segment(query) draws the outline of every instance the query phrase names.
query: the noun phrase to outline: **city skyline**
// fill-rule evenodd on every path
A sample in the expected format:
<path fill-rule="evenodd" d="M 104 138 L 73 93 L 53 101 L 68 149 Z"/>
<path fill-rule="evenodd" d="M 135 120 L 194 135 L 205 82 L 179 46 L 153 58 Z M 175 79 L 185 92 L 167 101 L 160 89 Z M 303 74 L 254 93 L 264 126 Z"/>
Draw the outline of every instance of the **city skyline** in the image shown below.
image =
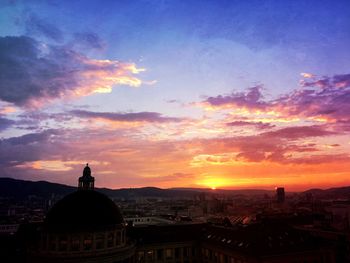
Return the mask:
<path fill-rule="evenodd" d="M 121 188 L 152 186 L 164 188 L 179 187 L 202 187 L 227 189 L 248 188 L 272 189 L 276 186 L 283 186 L 288 191 L 298 191 L 316 187 L 325 188 L 350 185 L 350 139 L 350 54 L 347 49 L 350 44 L 350 4 L 345 1 L 194 1 L 87 1 L 71 3 L 67 1 L 0 1 L 0 8 L 0 167 L 0 176 L 28 180 L 40 180 L 75 185 L 83 165 L 89 162 L 97 179 L 96 187 Z"/>

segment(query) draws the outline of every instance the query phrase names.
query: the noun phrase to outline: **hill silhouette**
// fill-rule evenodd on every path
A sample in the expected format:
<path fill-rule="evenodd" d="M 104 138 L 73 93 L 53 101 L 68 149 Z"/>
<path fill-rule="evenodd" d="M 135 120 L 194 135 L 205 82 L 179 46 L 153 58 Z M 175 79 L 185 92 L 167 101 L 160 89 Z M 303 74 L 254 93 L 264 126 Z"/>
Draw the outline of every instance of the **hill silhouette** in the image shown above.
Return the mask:
<path fill-rule="evenodd" d="M 228 190 L 218 189 L 214 191 L 207 188 L 177 188 L 163 189 L 155 187 L 142 187 L 140 188 L 124 188 L 120 189 L 96 188 L 96 190 L 112 198 L 129 198 L 146 197 L 169 198 L 185 198 L 192 197 L 201 193 L 213 193 L 221 195 L 266 195 L 264 194 L 275 195 L 273 190 L 252 189 Z M 69 194 L 77 190 L 77 187 L 43 181 L 28 181 L 9 178 L 0 178 L 0 196 L 16 199 L 22 199 L 28 196 L 33 195 L 48 199 L 52 194 L 62 196 Z M 302 192 L 305 194 L 310 193 L 316 197 L 321 198 L 350 198 L 350 186 L 345 187 L 333 188 L 323 190 L 321 189 L 312 189 Z"/>

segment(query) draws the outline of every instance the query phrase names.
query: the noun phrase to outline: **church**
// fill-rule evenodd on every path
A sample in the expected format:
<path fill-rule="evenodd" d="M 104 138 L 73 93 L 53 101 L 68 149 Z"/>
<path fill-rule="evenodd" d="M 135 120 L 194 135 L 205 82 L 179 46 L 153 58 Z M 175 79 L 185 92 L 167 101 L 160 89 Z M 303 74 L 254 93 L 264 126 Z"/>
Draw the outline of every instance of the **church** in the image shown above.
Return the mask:
<path fill-rule="evenodd" d="M 126 237 L 126 230 L 122 214 L 116 204 L 106 196 L 94 190 L 94 177 L 91 176 L 91 169 L 87 164 L 83 171 L 83 175 L 79 178 L 78 189 L 77 191 L 66 196 L 51 208 L 47 215 L 40 230 L 40 235 L 39 242 L 33 245 L 29 251 L 29 262 L 36 262 L 104 262 L 109 263 L 126 262 L 130 262 L 135 252 L 135 243 L 129 241 Z"/>
<path fill-rule="evenodd" d="M 171 263 L 263 263 L 273 263 L 284 262 L 288 263 L 305 262 L 315 263 L 327 262 L 331 263 L 335 262 L 335 257 L 332 247 L 315 238 L 309 234 L 284 225 L 270 225 L 254 224 L 243 228 L 231 228 L 211 225 L 206 223 L 193 223 L 169 225 L 159 225 L 136 227 L 126 226 L 121 212 L 117 205 L 105 195 L 94 190 L 95 179 L 91 174 L 90 168 L 87 164 L 83 171 L 83 175 L 79 178 L 77 191 L 66 196 L 55 204 L 48 213 L 43 223 L 33 226 L 31 232 L 27 236 L 25 244 L 25 262 L 38 263 L 98 263 L 158 263 L 162 262 Z"/>

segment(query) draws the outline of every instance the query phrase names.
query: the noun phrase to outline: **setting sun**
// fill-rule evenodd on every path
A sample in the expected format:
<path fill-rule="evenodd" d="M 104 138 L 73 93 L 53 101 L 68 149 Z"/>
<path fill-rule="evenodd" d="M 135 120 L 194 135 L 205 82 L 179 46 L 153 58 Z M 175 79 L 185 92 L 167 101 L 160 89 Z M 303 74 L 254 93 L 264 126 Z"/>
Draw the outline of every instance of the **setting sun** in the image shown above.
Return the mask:
<path fill-rule="evenodd" d="M 197 183 L 199 186 L 204 187 L 211 188 L 209 189 L 215 190 L 218 188 L 229 187 L 233 185 L 232 180 L 230 180 L 227 178 L 217 178 L 214 176 L 209 176 Z"/>

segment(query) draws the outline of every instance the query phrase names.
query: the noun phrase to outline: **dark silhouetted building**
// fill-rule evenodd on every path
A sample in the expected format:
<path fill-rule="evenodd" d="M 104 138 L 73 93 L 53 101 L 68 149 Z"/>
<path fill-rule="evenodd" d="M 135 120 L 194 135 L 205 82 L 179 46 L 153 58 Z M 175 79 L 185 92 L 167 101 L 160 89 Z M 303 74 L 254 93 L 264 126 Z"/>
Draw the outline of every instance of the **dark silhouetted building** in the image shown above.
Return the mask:
<path fill-rule="evenodd" d="M 106 196 L 94 190 L 94 179 L 91 175 L 90 167 L 86 166 L 83 172 L 83 176 L 79 178 L 79 189 L 63 198 L 52 207 L 42 224 L 32 224 L 22 230 L 22 235 L 26 237 L 25 250 L 26 262 L 47 263 L 93 263 L 97 262 L 110 263 L 158 263 L 162 262 L 171 263 L 279 263 L 309 262 L 335 263 L 333 247 L 319 238 L 316 238 L 306 231 L 298 230 L 285 224 L 264 222 L 243 226 L 220 227 L 205 223 L 184 222 L 176 224 L 126 226 L 121 212 L 114 202 Z M 277 191 L 278 200 L 284 201 L 284 189 L 280 187 Z"/>
<path fill-rule="evenodd" d="M 83 190 L 94 190 L 94 181 L 95 181 L 94 177 L 91 176 L 91 170 L 87 163 L 86 166 L 83 171 L 83 176 L 79 177 L 78 184 L 78 189 Z"/>
<path fill-rule="evenodd" d="M 284 203 L 285 199 L 285 189 L 282 187 L 278 187 L 276 188 L 276 192 L 277 202 L 280 203 Z"/>
<path fill-rule="evenodd" d="M 106 196 L 94 190 L 94 178 L 92 177 L 90 168 L 86 166 L 83 172 L 83 176 L 79 178 L 79 184 L 78 191 L 68 195 L 58 202 L 53 207 L 48 213 L 42 225 L 39 229 L 39 237 L 37 241 L 29 244 L 28 259 L 29 262 L 61 263 L 70 262 L 102 262 L 106 263 L 127 262 L 131 262 L 135 251 L 135 246 L 133 242 L 129 242 L 126 238 L 126 231 L 123 217 L 119 209 L 113 201 Z"/>

